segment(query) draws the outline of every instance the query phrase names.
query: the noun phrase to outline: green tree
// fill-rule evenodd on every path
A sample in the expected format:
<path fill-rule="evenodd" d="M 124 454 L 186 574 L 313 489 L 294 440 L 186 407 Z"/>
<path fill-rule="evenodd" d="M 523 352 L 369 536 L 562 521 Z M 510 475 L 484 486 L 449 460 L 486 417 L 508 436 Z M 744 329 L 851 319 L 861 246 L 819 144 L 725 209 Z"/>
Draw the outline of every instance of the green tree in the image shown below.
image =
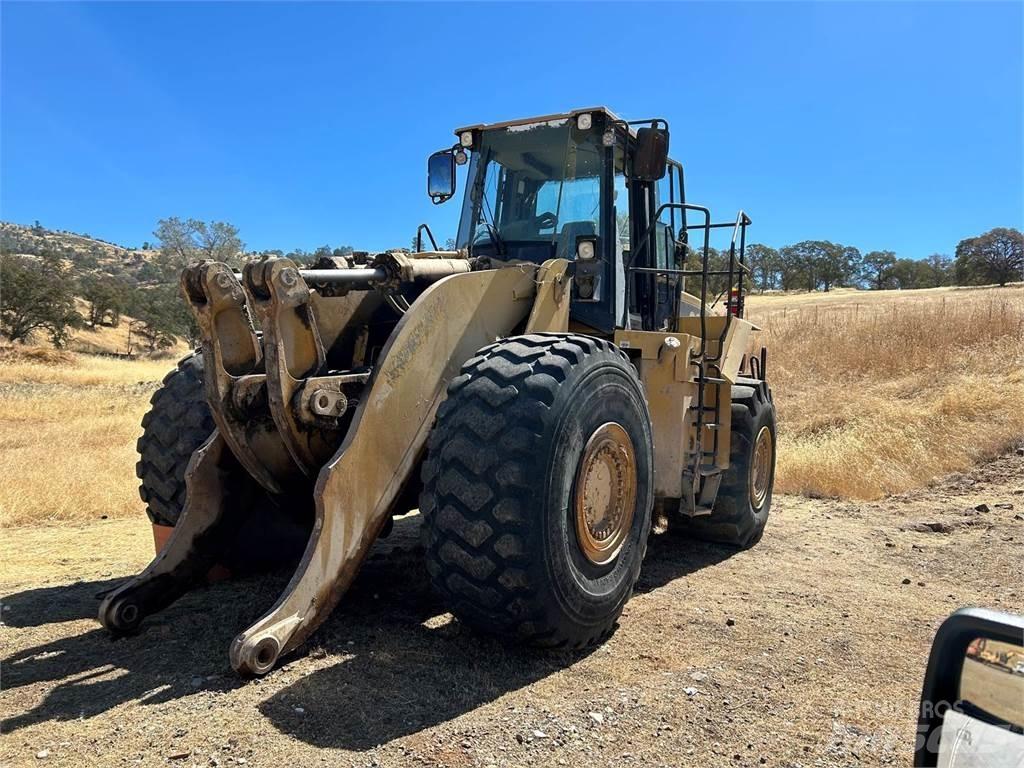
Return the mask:
<path fill-rule="evenodd" d="M 137 327 L 133 325 L 133 332 L 137 331 L 155 344 L 156 337 L 171 338 L 172 344 L 175 336 L 185 337 L 191 345 L 199 342 L 199 331 L 190 310 L 181 296 L 177 284 L 163 284 L 138 290 L 131 294 L 132 300 L 125 310 L 141 324 Z"/>
<path fill-rule="evenodd" d="M 205 222 L 195 219 L 182 220 L 175 217 L 160 220 L 154 234 L 158 242 L 158 253 L 157 262 L 166 277 L 176 276 L 188 264 L 201 260 L 214 260 L 236 266 L 241 263 L 244 245 L 239 237 L 237 228 L 230 224 L 217 221 Z"/>
<path fill-rule="evenodd" d="M 897 260 L 894 251 L 871 251 L 863 257 L 861 274 L 864 280 L 874 289 L 881 290 L 887 286 L 892 278 L 892 270 Z"/>
<path fill-rule="evenodd" d="M 825 254 L 825 243 L 821 241 L 803 241 L 796 244 L 782 247 L 779 252 L 784 264 L 783 277 L 784 288 L 793 289 L 801 287 L 808 291 L 816 290 L 819 281 L 818 270 L 821 261 Z"/>
<path fill-rule="evenodd" d="M 823 288 L 826 292 L 835 287 L 841 287 L 851 285 L 854 281 L 860 267 L 861 257 L 859 250 L 851 246 L 846 246 L 825 241 L 818 262 L 818 274 Z"/>
<path fill-rule="evenodd" d="M 932 270 L 926 261 L 906 258 L 897 259 L 890 269 L 888 278 L 890 287 L 894 287 L 903 290 L 931 287 L 932 275 Z"/>
<path fill-rule="evenodd" d="M 780 263 L 778 250 L 762 244 L 753 244 L 745 248 L 745 259 L 751 270 L 751 283 L 762 292 L 772 289 L 776 286 Z"/>
<path fill-rule="evenodd" d="M 955 273 L 959 284 L 983 284 L 996 283 L 1001 286 L 1009 282 L 1024 279 L 1024 235 L 1018 230 L 1010 228 L 996 228 L 977 237 L 962 240 L 956 247 Z"/>
<path fill-rule="evenodd" d="M 62 347 L 69 341 L 72 330 L 82 326 L 83 318 L 75 309 L 73 283 L 68 269 L 59 257 L 47 256 L 37 260 L 6 254 L 0 256 L 0 330 L 9 340 L 26 343 L 36 331 L 45 331 L 55 346 Z"/>
<path fill-rule="evenodd" d="M 125 299 L 123 286 L 116 279 L 103 275 L 87 275 L 79 281 L 79 294 L 89 305 L 87 320 L 90 327 L 95 328 L 99 325 L 109 325 L 116 328 L 119 323 Z"/>
<path fill-rule="evenodd" d="M 924 261 L 928 268 L 928 285 L 923 287 L 938 287 L 949 285 L 952 277 L 952 268 L 953 262 L 951 258 L 945 255 L 936 253 L 927 257 Z"/>

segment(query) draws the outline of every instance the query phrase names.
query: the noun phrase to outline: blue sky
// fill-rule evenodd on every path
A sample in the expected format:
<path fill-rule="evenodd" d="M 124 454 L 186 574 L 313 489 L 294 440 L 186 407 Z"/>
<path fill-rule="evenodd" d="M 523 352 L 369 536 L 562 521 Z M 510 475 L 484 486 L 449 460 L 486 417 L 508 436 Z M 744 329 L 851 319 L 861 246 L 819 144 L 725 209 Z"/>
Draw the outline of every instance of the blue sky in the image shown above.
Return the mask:
<path fill-rule="evenodd" d="M 1024 21 L 1021 3 L 572 4 L 71 4 L 0 3 L 0 219 L 85 232 L 132 246 L 150 238 L 157 219 L 173 215 L 232 221 L 252 249 L 348 244 L 370 250 L 406 244 L 418 223 L 428 221 L 441 239 L 456 234 L 458 205 L 432 206 L 425 194 L 425 157 L 455 140 L 450 131 L 460 126 L 604 103 L 627 118 L 665 116 L 672 127 L 672 153 L 687 169 L 688 197 L 728 219 L 742 206 L 755 221 L 751 239 L 777 246 L 803 239 L 826 239 L 911 257 L 953 252 L 957 241 L 996 226 L 1022 227 L 1024 220 Z M 652 58 L 643 58 L 643 40 L 650 40 Z"/>

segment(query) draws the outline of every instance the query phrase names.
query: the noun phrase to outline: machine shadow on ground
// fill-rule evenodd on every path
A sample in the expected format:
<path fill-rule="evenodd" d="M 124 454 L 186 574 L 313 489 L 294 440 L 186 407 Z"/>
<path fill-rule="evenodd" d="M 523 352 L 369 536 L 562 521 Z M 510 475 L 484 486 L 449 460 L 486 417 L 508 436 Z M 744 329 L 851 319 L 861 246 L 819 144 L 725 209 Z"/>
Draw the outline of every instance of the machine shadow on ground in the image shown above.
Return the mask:
<path fill-rule="evenodd" d="M 403 560 L 390 557 L 373 561 L 363 568 L 346 608 L 332 618 L 319 638 L 320 647 L 329 654 L 348 655 L 342 660 L 311 671 L 260 704 L 260 710 L 280 731 L 315 746 L 363 751 L 450 720 L 575 664 L 594 650 L 556 653 L 515 647 L 476 633 L 444 615 L 446 611 L 430 590 L 418 551 Z M 643 594 L 730 557 L 736 550 L 665 535 L 652 537 L 636 593 Z M 373 590 L 394 584 L 399 577 L 403 584 L 389 587 L 391 603 L 375 606 Z"/>
<path fill-rule="evenodd" d="M 282 660 L 285 666 L 297 660 L 305 667 L 299 679 L 263 701 L 258 708 L 279 730 L 314 745 L 362 751 L 446 721 L 574 664 L 588 653 L 548 653 L 516 648 L 470 631 L 449 617 L 430 588 L 417 541 L 418 516 L 397 520 L 393 536 L 379 543 L 337 610 L 296 657 Z M 42 682 L 48 688 L 39 704 L 26 712 L 5 711 L 1 727 L 6 733 L 37 723 L 95 717 L 123 703 L 160 704 L 210 691 L 224 692 L 247 685 L 227 667 L 227 649 L 234 636 L 271 606 L 291 575 L 283 572 L 214 585 L 191 593 L 161 613 L 147 619 L 138 635 L 114 640 L 100 627 L 17 652 L 2 660 L 5 692 Z M 94 620 L 99 602 L 96 596 L 118 584 L 119 578 L 23 591 L 5 598 L 4 619 L 10 630 L 78 620 Z M 652 538 L 637 592 L 644 593 L 730 557 L 732 550 L 666 536 Z M 343 660 L 320 667 L 320 658 Z"/>

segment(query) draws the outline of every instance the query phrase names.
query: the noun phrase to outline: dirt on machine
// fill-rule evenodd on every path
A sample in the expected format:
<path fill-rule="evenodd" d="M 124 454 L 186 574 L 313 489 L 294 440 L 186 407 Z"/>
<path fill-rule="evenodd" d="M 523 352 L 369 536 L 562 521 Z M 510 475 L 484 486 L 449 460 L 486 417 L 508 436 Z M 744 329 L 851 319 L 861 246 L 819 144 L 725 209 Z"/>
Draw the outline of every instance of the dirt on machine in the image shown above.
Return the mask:
<path fill-rule="evenodd" d="M 775 466 L 775 412 L 766 378 L 766 353 L 752 344 L 756 326 L 744 318 L 746 214 L 716 223 L 707 208 L 686 202 L 683 166 L 669 157 L 669 126 L 661 118 L 626 122 L 602 107 L 456 130 L 457 142 L 428 159 L 428 194 L 438 205 L 454 197 L 462 165 L 466 188 L 455 249 L 441 250 L 426 224 L 419 227 L 416 248 L 322 260 L 307 269 L 283 258 L 247 263 L 241 273 L 220 262 L 192 264 L 181 276 L 182 291 L 201 332 L 201 351 L 182 360 L 154 396 L 139 443 L 141 491 L 156 530 L 169 533 L 149 567 L 105 596 L 98 618 L 113 634 L 137 633 L 144 619 L 205 582 L 214 565 L 242 574 L 291 564 L 296 571 L 276 603 L 229 646 L 230 665 L 242 675 L 264 675 L 311 635 L 343 597 L 376 539 L 389 533 L 393 518 L 419 508 L 426 570 L 451 613 L 477 630 L 544 647 L 577 648 L 599 643 L 611 633 L 640 573 L 649 535 L 669 531 L 748 548 L 761 538 L 770 508 Z M 710 246 L 716 234 L 727 238 L 721 254 Z"/>

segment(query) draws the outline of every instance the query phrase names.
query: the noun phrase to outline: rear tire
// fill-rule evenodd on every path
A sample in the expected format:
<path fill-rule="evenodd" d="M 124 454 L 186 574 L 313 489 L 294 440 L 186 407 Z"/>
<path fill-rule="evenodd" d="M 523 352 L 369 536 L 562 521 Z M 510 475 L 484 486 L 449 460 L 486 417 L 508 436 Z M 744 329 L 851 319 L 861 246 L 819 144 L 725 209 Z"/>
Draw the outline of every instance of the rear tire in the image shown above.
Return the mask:
<path fill-rule="evenodd" d="M 756 544 L 762 537 L 770 511 L 774 482 L 776 446 L 776 427 L 775 408 L 767 385 L 749 386 L 737 385 L 732 388 L 730 466 L 726 471 L 711 515 L 685 519 L 684 526 L 686 532 L 698 538 L 746 549 Z M 761 451 L 770 447 L 770 458 L 756 460 L 758 437 L 762 440 Z"/>
<path fill-rule="evenodd" d="M 420 502 L 427 567 L 433 583 L 454 615 L 475 629 L 547 647 L 580 648 L 599 642 L 610 634 L 636 582 L 647 543 L 653 500 L 652 435 L 646 401 L 635 369 L 619 349 L 607 341 L 577 335 L 535 334 L 510 338 L 482 349 L 451 383 L 430 436 L 422 474 L 424 487 Z"/>
<path fill-rule="evenodd" d="M 175 369 L 164 378 L 161 387 L 152 395 L 150 409 L 142 419 L 143 433 L 136 444 L 139 458 L 135 472 L 140 481 L 140 496 L 147 506 L 147 513 L 152 523 L 164 526 L 175 526 L 185 502 L 184 474 L 193 452 L 209 438 L 215 428 L 206 400 L 203 379 L 203 360 L 200 354 L 192 353 L 181 360 Z"/>

